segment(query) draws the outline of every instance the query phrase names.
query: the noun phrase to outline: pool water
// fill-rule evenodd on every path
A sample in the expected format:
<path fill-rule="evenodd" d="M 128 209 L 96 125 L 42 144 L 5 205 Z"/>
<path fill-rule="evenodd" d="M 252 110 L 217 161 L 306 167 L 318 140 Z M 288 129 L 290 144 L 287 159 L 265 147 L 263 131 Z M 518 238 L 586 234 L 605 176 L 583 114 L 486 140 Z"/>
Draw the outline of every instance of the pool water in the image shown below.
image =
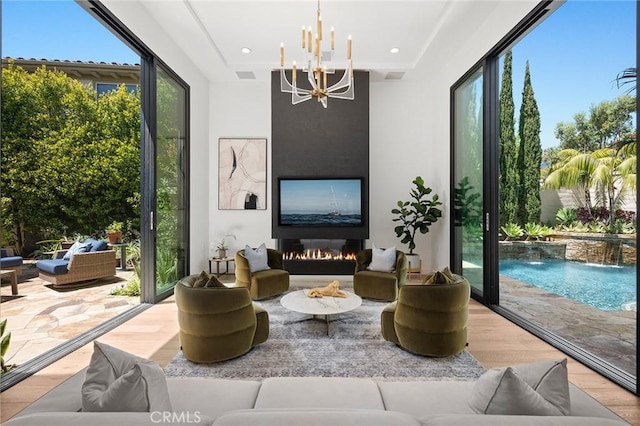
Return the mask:
<path fill-rule="evenodd" d="M 532 262 L 517 260 L 502 260 L 500 264 L 500 274 L 535 286 L 548 291 L 606 311 L 635 309 L 637 297 L 636 290 L 636 266 L 600 265 L 558 260 L 547 260 L 543 262 Z"/>

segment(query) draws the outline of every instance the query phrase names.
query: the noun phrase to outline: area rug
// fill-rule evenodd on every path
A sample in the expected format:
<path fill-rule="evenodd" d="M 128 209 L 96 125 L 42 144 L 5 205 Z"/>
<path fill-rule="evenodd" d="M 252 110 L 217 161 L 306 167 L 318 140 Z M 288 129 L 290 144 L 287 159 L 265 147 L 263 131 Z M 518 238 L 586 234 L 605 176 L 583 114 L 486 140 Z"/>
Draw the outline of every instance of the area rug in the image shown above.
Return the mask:
<path fill-rule="evenodd" d="M 269 312 L 270 332 L 268 340 L 252 349 L 249 353 L 231 360 L 212 364 L 198 364 L 188 361 L 180 351 L 165 368 L 165 376 L 226 378 L 259 380 L 270 377 L 295 377 L 312 376 L 335 377 L 367 377 L 379 380 L 409 381 L 422 380 L 475 380 L 485 371 L 479 362 L 465 350 L 460 355 L 441 358 L 430 358 L 412 354 L 383 339 L 380 330 L 380 315 L 386 303 L 364 300 L 361 306 L 353 311 L 332 316 L 329 326 L 329 336 L 324 320 L 312 319 L 308 316 L 282 308 L 279 297 L 259 303 Z"/>

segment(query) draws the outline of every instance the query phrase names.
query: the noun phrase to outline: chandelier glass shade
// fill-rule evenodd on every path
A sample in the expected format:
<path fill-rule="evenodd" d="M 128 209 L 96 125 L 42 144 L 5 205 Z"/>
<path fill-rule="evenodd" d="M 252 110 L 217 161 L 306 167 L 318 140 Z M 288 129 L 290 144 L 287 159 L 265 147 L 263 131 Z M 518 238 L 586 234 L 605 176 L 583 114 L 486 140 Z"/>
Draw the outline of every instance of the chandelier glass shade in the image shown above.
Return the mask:
<path fill-rule="evenodd" d="M 314 37 L 311 25 L 307 27 L 303 26 L 302 31 L 301 43 L 304 59 L 301 70 L 306 74 L 306 81 L 310 84 L 304 88 L 298 86 L 298 67 L 296 61 L 293 61 L 291 71 L 291 81 L 287 78 L 285 66 L 285 51 L 284 44 L 280 44 L 280 73 L 281 91 L 285 93 L 291 93 L 293 105 L 298 104 L 315 98 L 325 109 L 327 105 L 327 99 L 332 98 L 350 100 L 354 100 L 354 88 L 353 65 L 351 57 L 352 42 L 350 34 L 347 40 L 347 66 L 342 76 L 338 82 L 330 86 L 328 84 L 328 75 L 336 73 L 333 62 L 334 54 L 334 27 L 330 28 L 330 51 L 322 51 L 323 34 L 322 19 L 320 12 L 320 1 L 318 0 L 318 5 L 316 21 L 316 32 Z"/>

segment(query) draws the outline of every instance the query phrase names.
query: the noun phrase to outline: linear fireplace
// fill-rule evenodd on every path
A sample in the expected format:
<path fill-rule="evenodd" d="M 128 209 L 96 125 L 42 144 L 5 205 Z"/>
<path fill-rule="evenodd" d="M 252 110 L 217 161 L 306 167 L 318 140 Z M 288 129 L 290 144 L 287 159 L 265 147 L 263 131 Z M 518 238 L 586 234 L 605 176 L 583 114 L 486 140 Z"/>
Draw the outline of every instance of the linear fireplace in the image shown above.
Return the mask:
<path fill-rule="evenodd" d="M 278 247 L 284 257 L 284 267 L 291 275 L 353 275 L 355 268 L 355 255 L 364 248 L 364 241 L 360 239 L 278 239 Z"/>

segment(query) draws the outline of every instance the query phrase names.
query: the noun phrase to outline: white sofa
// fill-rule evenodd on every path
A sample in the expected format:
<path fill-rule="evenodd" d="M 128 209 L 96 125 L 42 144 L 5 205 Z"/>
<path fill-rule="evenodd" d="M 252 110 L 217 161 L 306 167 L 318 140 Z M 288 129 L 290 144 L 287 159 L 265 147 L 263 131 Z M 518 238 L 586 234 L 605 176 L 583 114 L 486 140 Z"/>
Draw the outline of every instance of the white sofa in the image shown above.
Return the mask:
<path fill-rule="evenodd" d="M 113 413 L 79 412 L 82 406 L 81 389 L 86 374 L 83 370 L 52 390 L 7 422 L 6 426 L 73 425 L 116 425 L 120 426 L 161 425 L 274 426 L 328 425 L 333 426 L 379 426 L 504 425 L 550 425 L 601 426 L 626 424 L 622 419 L 575 386 L 570 385 L 571 411 L 569 416 L 525 416 L 473 414 L 467 403 L 475 382 L 455 381 L 420 381 L 406 382 L 378 381 L 371 379 L 315 377 L 295 378 L 269 378 L 261 381 L 190 378 L 166 378 L 173 412 L 161 412 Z"/>

